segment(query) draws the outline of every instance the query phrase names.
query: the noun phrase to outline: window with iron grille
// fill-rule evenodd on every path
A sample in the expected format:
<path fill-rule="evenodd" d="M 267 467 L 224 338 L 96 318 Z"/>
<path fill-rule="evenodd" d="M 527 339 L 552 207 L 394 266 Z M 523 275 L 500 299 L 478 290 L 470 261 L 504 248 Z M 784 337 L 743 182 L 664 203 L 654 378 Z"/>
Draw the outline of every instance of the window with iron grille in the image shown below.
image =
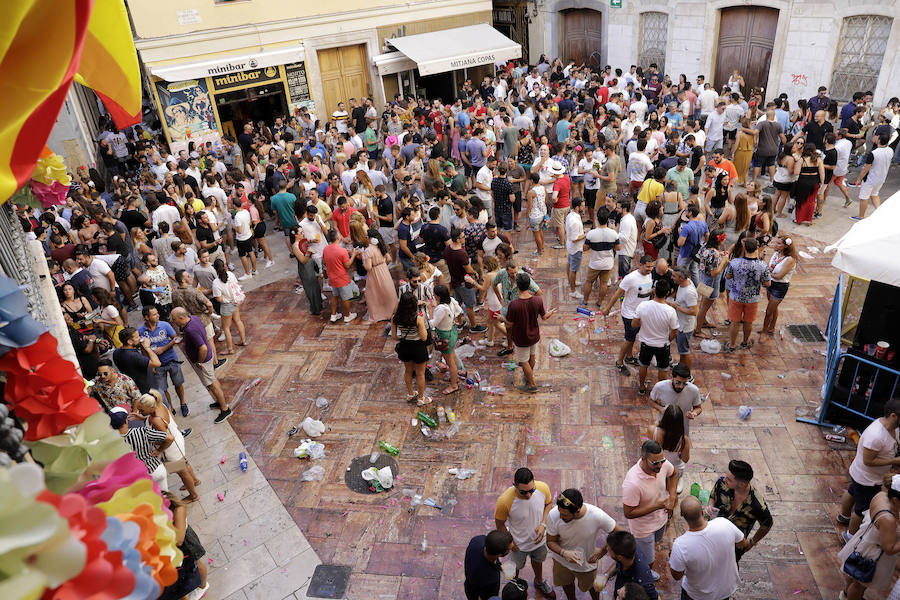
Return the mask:
<path fill-rule="evenodd" d="M 883 16 L 869 15 L 858 15 L 844 18 L 835 59 L 829 95 L 835 100 L 848 101 L 856 91 L 874 90 L 877 83 L 892 24 L 892 18 Z"/>
<path fill-rule="evenodd" d="M 646 70 L 651 63 L 655 63 L 661 73 L 665 73 L 665 67 L 668 21 L 668 14 L 661 12 L 644 12 L 640 14 L 639 42 L 639 64 Z"/>

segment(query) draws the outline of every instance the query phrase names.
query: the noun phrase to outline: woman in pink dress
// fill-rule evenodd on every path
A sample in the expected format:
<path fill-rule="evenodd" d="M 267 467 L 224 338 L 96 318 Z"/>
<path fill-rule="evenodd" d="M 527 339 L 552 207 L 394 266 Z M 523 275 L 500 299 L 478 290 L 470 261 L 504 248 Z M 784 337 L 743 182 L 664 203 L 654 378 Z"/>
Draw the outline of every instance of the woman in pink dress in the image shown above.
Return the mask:
<path fill-rule="evenodd" d="M 369 320 L 373 322 L 387 320 L 392 317 L 398 306 L 398 295 L 384 256 L 389 256 L 389 249 L 376 229 L 368 229 L 370 244 L 363 253 L 363 265 L 367 272 L 365 292 L 366 302 L 369 313 Z"/>

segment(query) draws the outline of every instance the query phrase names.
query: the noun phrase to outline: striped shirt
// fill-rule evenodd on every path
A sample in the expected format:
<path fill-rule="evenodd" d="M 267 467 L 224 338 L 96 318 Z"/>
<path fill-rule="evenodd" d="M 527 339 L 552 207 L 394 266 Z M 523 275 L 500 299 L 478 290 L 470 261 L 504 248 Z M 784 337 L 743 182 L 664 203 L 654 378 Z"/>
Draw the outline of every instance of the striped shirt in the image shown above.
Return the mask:
<path fill-rule="evenodd" d="M 151 454 L 158 448 L 159 443 L 165 442 L 167 434 L 164 432 L 155 430 L 149 427 L 135 427 L 129 429 L 128 433 L 123 436 L 125 440 L 132 448 L 136 456 L 145 463 L 149 473 L 153 473 L 161 464 L 160 458 Z"/>

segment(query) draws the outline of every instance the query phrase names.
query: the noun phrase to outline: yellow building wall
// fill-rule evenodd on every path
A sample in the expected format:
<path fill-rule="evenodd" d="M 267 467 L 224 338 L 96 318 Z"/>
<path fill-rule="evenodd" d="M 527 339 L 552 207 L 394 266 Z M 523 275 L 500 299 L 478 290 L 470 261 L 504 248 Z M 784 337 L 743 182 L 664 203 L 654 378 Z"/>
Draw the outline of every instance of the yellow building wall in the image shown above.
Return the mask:
<path fill-rule="evenodd" d="M 233 0 L 229 1 L 215 0 L 205 0 L 191 5 L 183 0 L 136 0 L 129 3 L 129 10 L 132 16 L 136 37 L 145 39 L 241 25 L 267 23 L 272 21 L 327 16 L 338 19 L 342 13 L 396 6 L 401 3 L 396 0 L 342 0 L 339 5 L 308 0 Z"/>

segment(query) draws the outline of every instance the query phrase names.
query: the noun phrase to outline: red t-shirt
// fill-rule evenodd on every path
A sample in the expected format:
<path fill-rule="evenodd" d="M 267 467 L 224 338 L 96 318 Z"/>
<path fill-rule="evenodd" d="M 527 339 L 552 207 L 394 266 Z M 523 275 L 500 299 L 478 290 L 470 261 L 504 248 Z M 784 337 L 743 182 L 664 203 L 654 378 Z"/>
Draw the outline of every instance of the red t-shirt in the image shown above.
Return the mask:
<path fill-rule="evenodd" d="M 722 162 L 717 163 L 713 160 L 708 161 L 707 165 L 716 167 L 718 171 L 723 171 L 729 174 L 730 181 L 730 185 L 737 181 L 737 173 L 736 169 L 731 161 L 723 158 Z M 713 180 L 706 176 L 707 183 L 711 185 Z"/>
<path fill-rule="evenodd" d="M 545 311 L 542 299 L 538 296 L 532 296 L 526 299 L 517 298 L 510 303 L 507 310 L 507 319 L 512 323 L 511 336 L 515 345 L 521 347 L 528 347 L 537 343 L 540 339 L 538 318 L 544 315 Z"/>
<path fill-rule="evenodd" d="M 327 273 L 329 283 L 334 288 L 343 287 L 350 284 L 350 277 L 344 265 L 349 261 L 349 255 L 346 249 L 338 244 L 328 244 L 323 252 L 323 260 Z"/>
<path fill-rule="evenodd" d="M 334 210 L 332 214 L 332 218 L 336 225 L 341 236 L 346 237 L 350 237 L 349 226 L 349 217 L 355 212 L 357 212 L 355 208 L 348 206 L 348 210 L 345 212 L 338 210 Z"/>
<path fill-rule="evenodd" d="M 570 193 L 571 181 L 568 175 L 563 175 L 556 180 L 553 185 L 553 191 L 559 193 L 553 205 L 554 208 L 566 208 L 570 206 Z"/>
<path fill-rule="evenodd" d="M 610 93 L 609 88 L 605 85 L 598 88 L 597 92 L 597 96 L 600 106 L 605 105 L 608 101 Z"/>

